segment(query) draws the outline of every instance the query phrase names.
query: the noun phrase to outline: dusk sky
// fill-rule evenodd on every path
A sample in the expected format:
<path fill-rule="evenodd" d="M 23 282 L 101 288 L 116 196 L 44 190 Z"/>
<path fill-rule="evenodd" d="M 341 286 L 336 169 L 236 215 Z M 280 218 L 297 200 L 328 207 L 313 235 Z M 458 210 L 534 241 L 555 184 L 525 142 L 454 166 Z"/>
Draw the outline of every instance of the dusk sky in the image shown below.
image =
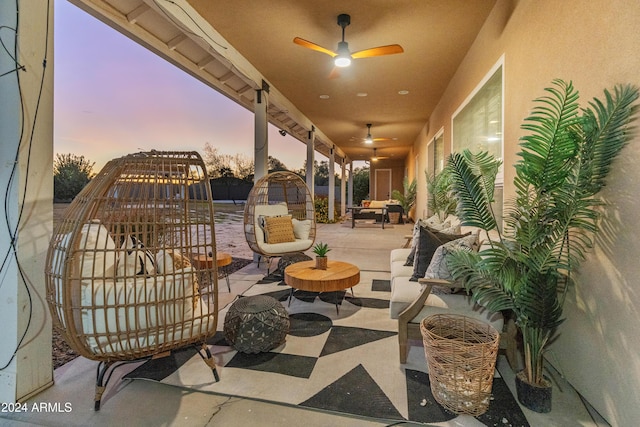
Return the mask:
<path fill-rule="evenodd" d="M 253 113 L 240 106 L 65 0 L 55 0 L 54 141 L 54 153 L 83 155 L 95 164 L 94 169 L 96 173 L 111 159 L 143 150 L 195 150 L 202 154 L 206 142 L 225 154 L 241 153 L 252 159 L 254 132 Z M 301 168 L 306 157 L 306 149 L 303 143 L 289 136 L 283 137 L 270 124 L 269 139 L 269 155 L 278 158 L 290 169 Z M 326 159 L 316 152 L 316 158 L 320 161 Z"/>

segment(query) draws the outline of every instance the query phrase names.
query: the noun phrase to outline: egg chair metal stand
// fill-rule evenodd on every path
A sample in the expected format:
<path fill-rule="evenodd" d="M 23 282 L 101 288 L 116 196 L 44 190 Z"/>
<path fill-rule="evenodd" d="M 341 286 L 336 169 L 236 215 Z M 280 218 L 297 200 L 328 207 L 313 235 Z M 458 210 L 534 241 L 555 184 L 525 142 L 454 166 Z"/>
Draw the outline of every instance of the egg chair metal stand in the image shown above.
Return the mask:
<path fill-rule="evenodd" d="M 305 251 L 313 245 L 316 233 L 316 227 L 314 203 L 311 193 L 304 180 L 294 173 L 286 171 L 276 171 L 268 174 L 256 181 L 248 196 L 244 212 L 244 228 L 246 240 L 252 251 L 258 255 L 258 266 L 261 258 L 267 258 L 267 274 L 269 274 L 270 262 L 272 258 Z M 290 216 L 293 223 L 294 240 L 278 243 L 270 243 L 266 231 L 265 218 Z"/>
<path fill-rule="evenodd" d="M 99 362 L 96 382 L 95 409 L 99 410 L 102 395 L 114 369 L 123 363 L 164 356 L 179 348 L 194 346 L 211 369 L 215 380 L 219 380 L 214 361 L 205 341 L 216 333 L 218 318 L 218 287 L 216 267 L 196 269 L 191 260 L 194 255 L 215 253 L 214 212 L 210 185 L 202 159 L 197 152 L 152 151 L 128 155 L 108 162 L 71 203 L 54 231 L 49 247 L 45 271 L 48 304 L 53 318 L 53 326 L 79 355 Z"/>

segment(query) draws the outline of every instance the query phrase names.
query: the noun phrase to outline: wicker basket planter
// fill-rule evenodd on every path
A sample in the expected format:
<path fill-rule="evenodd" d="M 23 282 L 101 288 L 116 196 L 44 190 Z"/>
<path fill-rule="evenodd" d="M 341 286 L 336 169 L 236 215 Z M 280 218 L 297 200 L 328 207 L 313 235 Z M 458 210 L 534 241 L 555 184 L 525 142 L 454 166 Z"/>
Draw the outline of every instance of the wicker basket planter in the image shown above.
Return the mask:
<path fill-rule="evenodd" d="M 480 415 L 487 411 L 490 400 L 494 372 L 499 343 L 499 333 L 491 325 L 465 316 L 437 314 L 425 318 L 421 323 L 421 329 L 429 371 L 431 390 L 435 400 L 447 409 L 458 414 Z"/>
<path fill-rule="evenodd" d="M 400 219 L 401 213 L 399 212 L 389 212 L 388 215 L 390 224 L 398 224 L 400 223 Z"/>
<path fill-rule="evenodd" d="M 316 269 L 325 270 L 327 269 L 328 261 L 328 257 L 324 256 L 316 256 L 315 259 L 315 263 Z"/>

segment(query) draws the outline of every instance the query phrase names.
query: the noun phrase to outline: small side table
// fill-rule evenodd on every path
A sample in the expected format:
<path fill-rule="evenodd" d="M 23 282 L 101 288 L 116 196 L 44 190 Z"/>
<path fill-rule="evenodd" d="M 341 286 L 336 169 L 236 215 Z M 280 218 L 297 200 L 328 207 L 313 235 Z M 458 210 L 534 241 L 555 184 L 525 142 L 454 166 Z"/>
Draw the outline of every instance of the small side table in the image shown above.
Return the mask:
<path fill-rule="evenodd" d="M 218 269 L 222 268 L 223 274 L 225 278 L 227 283 L 228 290 L 230 293 L 230 283 L 229 274 L 227 268 L 232 262 L 232 257 L 229 253 L 223 252 L 216 252 L 216 266 Z M 205 254 L 198 254 L 193 256 L 193 260 L 196 268 L 201 269 L 213 269 L 213 257 Z"/>

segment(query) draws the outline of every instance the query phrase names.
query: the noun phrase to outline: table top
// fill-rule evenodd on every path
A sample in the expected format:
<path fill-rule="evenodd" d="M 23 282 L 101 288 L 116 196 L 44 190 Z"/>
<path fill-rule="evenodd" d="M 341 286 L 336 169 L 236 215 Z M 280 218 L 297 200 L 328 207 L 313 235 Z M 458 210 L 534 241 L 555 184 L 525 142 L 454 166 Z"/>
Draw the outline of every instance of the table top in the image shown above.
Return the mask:
<path fill-rule="evenodd" d="M 196 268 L 213 268 L 213 259 L 211 256 L 204 254 L 193 255 L 193 260 Z M 229 253 L 223 252 L 216 252 L 216 266 L 221 267 L 229 265 L 232 261 L 232 257 Z"/>
<path fill-rule="evenodd" d="M 289 265 L 285 270 L 285 283 L 293 288 L 315 292 L 326 292 L 342 290 L 349 288 L 359 283 L 360 279 L 360 271 L 358 267 L 352 264 L 344 262 L 329 259 L 327 262 L 327 270 L 315 269 L 315 260 L 299 262 Z"/>
<path fill-rule="evenodd" d="M 388 210 L 388 206 L 380 207 L 374 207 L 356 206 L 346 207 L 347 212 L 348 211 L 355 211 L 357 212 L 363 210 L 378 210 L 383 211 Z"/>

